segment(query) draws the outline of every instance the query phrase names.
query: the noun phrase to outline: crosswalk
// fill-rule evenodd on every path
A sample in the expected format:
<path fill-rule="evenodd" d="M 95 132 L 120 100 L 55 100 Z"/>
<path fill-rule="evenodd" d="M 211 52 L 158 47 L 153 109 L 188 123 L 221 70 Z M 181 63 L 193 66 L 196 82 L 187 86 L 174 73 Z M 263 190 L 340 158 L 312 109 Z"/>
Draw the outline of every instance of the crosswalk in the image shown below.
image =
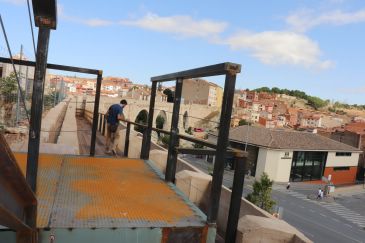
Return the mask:
<path fill-rule="evenodd" d="M 365 228 L 365 217 L 341 205 L 335 202 L 330 203 L 322 202 L 315 202 L 319 204 L 330 211 L 344 218 L 352 223 L 357 225 L 362 228 Z"/>
<path fill-rule="evenodd" d="M 365 217 L 335 202 L 328 202 L 313 200 L 309 199 L 306 195 L 291 190 L 287 190 L 284 188 L 274 188 L 276 187 L 272 188 L 276 191 L 282 192 L 290 195 L 299 199 L 311 202 L 315 204 L 320 205 L 330 211 L 337 215 L 354 224 L 357 225 L 362 228 L 365 228 Z"/>
<path fill-rule="evenodd" d="M 274 190 L 288 194 L 299 199 L 301 199 L 307 201 L 313 201 L 309 199 L 307 199 L 309 198 L 305 195 L 301 193 L 296 192 L 296 191 L 283 189 L 281 188 L 273 188 Z"/>

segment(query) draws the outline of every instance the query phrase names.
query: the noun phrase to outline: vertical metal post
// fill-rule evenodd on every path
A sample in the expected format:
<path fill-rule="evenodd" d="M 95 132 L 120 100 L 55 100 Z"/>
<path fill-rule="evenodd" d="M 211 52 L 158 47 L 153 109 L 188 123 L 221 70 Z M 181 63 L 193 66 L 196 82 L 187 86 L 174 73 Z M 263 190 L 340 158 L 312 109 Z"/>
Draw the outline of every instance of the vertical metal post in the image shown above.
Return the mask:
<path fill-rule="evenodd" d="M 23 77 L 22 70 L 22 65 L 19 65 L 19 71 L 18 69 L 20 82 L 20 87 L 18 87 L 17 93 L 17 97 L 16 114 L 16 121 L 15 126 L 18 126 L 19 124 L 21 112 L 20 111 L 21 93 L 20 95 L 22 82 Z M 21 45 L 20 54 L 20 60 L 24 59 L 23 58 L 23 45 Z"/>
<path fill-rule="evenodd" d="M 38 39 L 35 72 L 34 76 L 31 111 L 29 133 L 28 149 L 27 158 L 26 179 L 32 190 L 36 193 L 36 186 L 39 154 L 40 138 L 41 126 L 42 118 L 43 98 L 48 52 L 50 32 L 50 29 L 43 27 L 39 27 Z M 36 205 L 30 207 L 27 211 L 25 217 L 27 224 L 34 229 L 36 228 L 37 208 Z M 31 240 L 28 239 L 28 242 L 36 242 L 37 233 L 35 230 L 30 236 Z"/>
<path fill-rule="evenodd" d="M 130 129 L 131 125 L 128 121 L 127 123 L 126 134 L 125 140 L 124 151 L 124 156 L 127 157 L 128 157 L 129 145 Z"/>
<path fill-rule="evenodd" d="M 32 99 L 30 122 L 27 161 L 27 170 L 26 177 L 27 181 L 31 188 L 35 192 L 36 190 L 36 182 L 38 165 L 40 138 L 42 116 L 43 100 L 43 96 L 45 80 L 48 51 L 50 33 L 50 29 L 41 27 L 39 29 L 37 50 L 35 72 L 34 77 Z"/>
<path fill-rule="evenodd" d="M 171 132 L 168 151 L 167 164 L 165 178 L 166 181 L 174 183 L 175 179 L 176 170 L 177 156 L 177 152 L 175 148 L 178 142 L 178 126 L 180 109 L 181 97 L 182 93 L 183 79 L 179 77 L 176 81 L 175 89 L 175 93 L 173 109 L 171 127 Z"/>
<path fill-rule="evenodd" d="M 236 235 L 237 229 L 240 213 L 241 201 L 243 189 L 245 173 L 247 168 L 247 156 L 243 153 L 239 153 L 235 158 L 235 168 L 233 181 L 233 185 L 230 202 L 229 212 L 226 230 L 225 238 L 225 242 L 230 242 L 234 243 L 236 239 Z"/>
<path fill-rule="evenodd" d="M 98 127 L 98 131 L 101 132 L 102 124 L 103 116 L 100 112 L 99 114 L 99 118 Z"/>
<path fill-rule="evenodd" d="M 104 118 L 102 124 L 102 135 L 104 136 L 105 135 L 106 123 L 107 122 L 106 117 L 107 116 L 103 115 Z"/>
<path fill-rule="evenodd" d="M 95 97 L 94 109 L 93 116 L 92 131 L 90 149 L 90 156 L 94 156 L 95 154 L 96 135 L 98 122 L 99 107 L 100 99 L 100 93 L 102 78 L 102 72 L 100 69 L 99 72 L 97 76 L 96 90 Z"/>
<path fill-rule="evenodd" d="M 157 88 L 157 82 L 152 82 L 151 95 L 150 99 L 150 103 L 148 117 L 148 122 L 147 127 L 144 132 L 143 137 L 141 152 L 141 159 L 145 159 L 145 160 L 149 159 L 151 137 L 153 122 L 154 109 L 155 105 L 155 100 Z"/>
<path fill-rule="evenodd" d="M 226 158 L 226 150 L 228 145 L 228 141 L 230 125 L 232 110 L 233 100 L 235 88 L 236 74 L 228 73 L 226 75 L 223 97 L 221 113 L 218 136 L 217 141 L 217 145 L 213 175 L 211 191 L 210 198 L 210 207 L 208 213 L 208 223 L 215 223 L 218 215 L 219 203 L 220 199 L 222 182 L 223 178 L 224 166 Z"/>

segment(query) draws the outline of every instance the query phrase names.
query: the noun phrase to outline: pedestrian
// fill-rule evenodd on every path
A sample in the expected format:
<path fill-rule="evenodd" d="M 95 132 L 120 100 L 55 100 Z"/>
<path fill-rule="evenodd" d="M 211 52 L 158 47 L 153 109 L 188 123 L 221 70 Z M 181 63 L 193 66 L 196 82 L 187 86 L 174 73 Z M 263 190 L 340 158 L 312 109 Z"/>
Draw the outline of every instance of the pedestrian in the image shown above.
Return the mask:
<path fill-rule="evenodd" d="M 290 182 L 288 182 L 286 189 L 289 190 L 290 188 Z"/>
<path fill-rule="evenodd" d="M 323 195 L 322 192 L 321 188 L 318 189 L 317 199 L 321 199 L 321 195 Z"/>
<path fill-rule="evenodd" d="M 324 195 L 324 191 L 322 190 L 321 189 L 320 198 L 323 199 Z"/>
<path fill-rule="evenodd" d="M 116 155 L 116 150 L 118 143 L 119 138 L 120 138 L 119 134 L 121 127 L 119 123 L 119 121 L 126 121 L 123 111 L 126 105 L 127 105 L 127 101 L 124 99 L 120 101 L 120 104 L 114 104 L 110 106 L 106 114 L 107 120 L 107 128 L 106 145 L 106 149 L 105 153 L 109 154 L 113 153 L 113 155 Z"/>

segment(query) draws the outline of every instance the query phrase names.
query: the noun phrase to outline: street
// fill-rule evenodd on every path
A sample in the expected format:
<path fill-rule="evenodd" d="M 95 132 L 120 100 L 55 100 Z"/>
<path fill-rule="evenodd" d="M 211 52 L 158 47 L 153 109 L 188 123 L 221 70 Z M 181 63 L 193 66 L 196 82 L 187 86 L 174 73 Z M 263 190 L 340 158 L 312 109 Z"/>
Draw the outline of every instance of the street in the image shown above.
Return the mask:
<path fill-rule="evenodd" d="M 315 242 L 327 243 L 340 242 L 365 242 L 365 212 L 363 203 L 365 199 L 365 192 L 358 195 L 351 195 L 338 198 L 334 203 L 320 202 L 316 200 L 309 200 L 306 195 L 315 193 L 315 186 L 310 187 L 302 184 L 295 184 L 299 186 L 292 186 L 290 190 L 286 190 L 285 185 L 275 184 L 273 187 L 272 198 L 276 201 L 277 205 L 283 208 L 283 212 L 282 219 L 289 223 L 303 233 L 310 239 Z M 209 164 L 203 160 L 190 155 L 185 155 L 183 159 L 189 162 L 206 173 L 208 173 Z M 232 186 L 233 178 L 233 171 L 225 170 L 223 184 L 229 188 Z M 252 186 L 253 180 L 245 179 L 243 197 L 252 191 Z"/>

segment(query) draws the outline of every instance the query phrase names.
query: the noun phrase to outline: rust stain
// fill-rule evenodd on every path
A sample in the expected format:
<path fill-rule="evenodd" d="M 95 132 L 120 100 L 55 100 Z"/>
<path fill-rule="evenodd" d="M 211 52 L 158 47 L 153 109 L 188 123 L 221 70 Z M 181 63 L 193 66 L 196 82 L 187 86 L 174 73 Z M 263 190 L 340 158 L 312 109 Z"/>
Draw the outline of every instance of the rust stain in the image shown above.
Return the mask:
<path fill-rule="evenodd" d="M 100 159 L 92 159 L 88 158 L 70 158 L 69 162 L 74 170 L 81 170 L 86 177 L 82 179 L 75 179 L 71 185 L 73 189 L 81 193 L 88 195 L 90 199 L 88 203 L 81 208 L 75 215 L 77 219 L 90 219 L 102 217 L 111 218 L 124 218 L 130 220 L 143 220 L 171 222 L 176 222 L 183 218 L 195 216 L 193 212 L 179 196 L 159 178 L 149 168 L 143 161 L 128 159 L 120 160 L 104 158 Z"/>
<path fill-rule="evenodd" d="M 207 242 L 208 230 L 208 228 L 209 230 L 208 225 L 205 225 L 203 229 L 202 230 L 201 243 L 205 243 Z"/>
<path fill-rule="evenodd" d="M 61 155 L 55 155 L 41 154 L 39 158 L 38 167 L 37 185 L 37 189 L 36 194 L 38 203 L 37 210 L 37 227 L 40 228 L 46 227 L 48 224 L 52 208 L 53 202 L 55 198 L 56 190 L 62 159 Z M 15 153 L 14 155 L 21 170 L 24 176 L 26 174 L 27 154 L 21 153 Z"/>
<path fill-rule="evenodd" d="M 169 235 L 171 231 L 171 228 L 163 228 L 162 233 L 161 243 L 167 243 L 168 241 Z"/>

